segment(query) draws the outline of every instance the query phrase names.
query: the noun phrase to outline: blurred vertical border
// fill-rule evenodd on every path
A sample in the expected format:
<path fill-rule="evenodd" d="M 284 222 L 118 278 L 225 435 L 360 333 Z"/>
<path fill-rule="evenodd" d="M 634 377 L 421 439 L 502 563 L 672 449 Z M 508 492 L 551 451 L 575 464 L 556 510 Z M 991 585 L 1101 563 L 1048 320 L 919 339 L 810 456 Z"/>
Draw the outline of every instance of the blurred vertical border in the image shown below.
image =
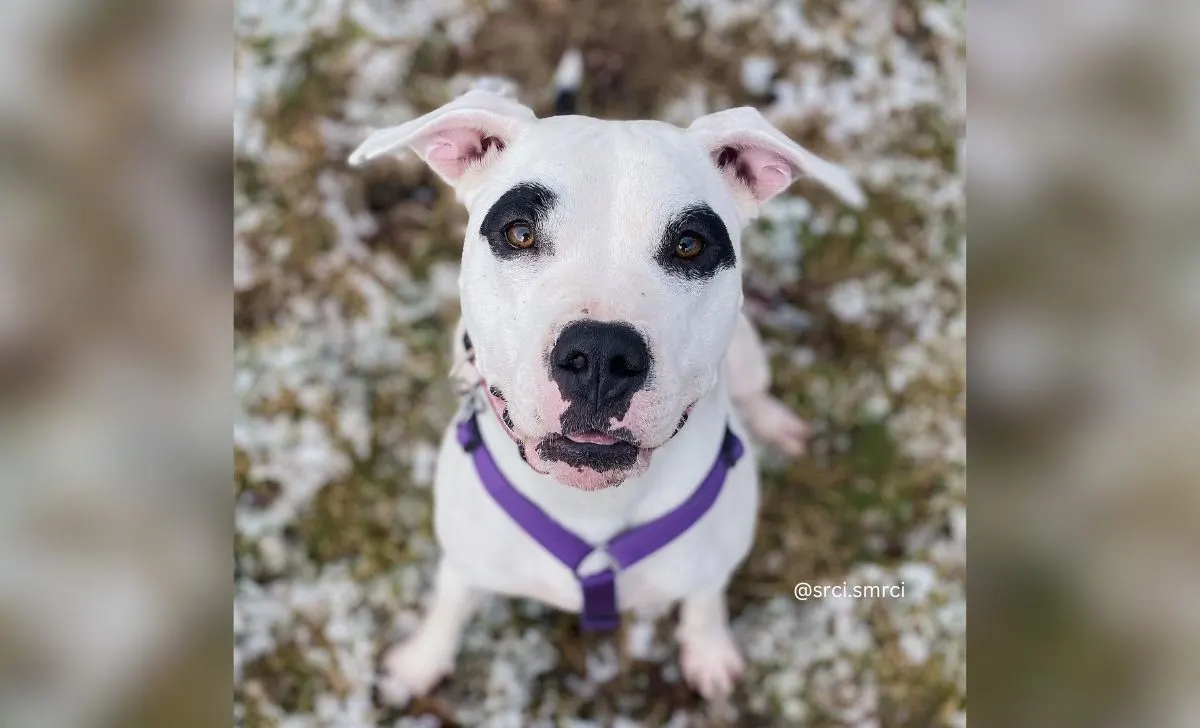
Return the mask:
<path fill-rule="evenodd" d="M 226 2 L 8 2 L 0 11 L 0 334 L 0 724 L 12 726 L 161 725 L 228 725 L 230 700 L 232 501 L 229 447 L 231 396 L 232 5 Z"/>
<path fill-rule="evenodd" d="M 970 547 L 970 686 L 974 715 L 994 717 L 998 726 L 1190 726 L 1200 724 L 1196 684 L 1200 662 L 1200 542 L 1200 449 L 1194 444 L 1200 423 L 1200 254 L 1196 223 L 1200 208 L 1200 6 L 1193 2 L 1059 1 L 973 4 L 969 12 L 970 123 L 968 132 L 970 231 L 975 243 L 970 261 L 969 410 L 973 531 Z"/>

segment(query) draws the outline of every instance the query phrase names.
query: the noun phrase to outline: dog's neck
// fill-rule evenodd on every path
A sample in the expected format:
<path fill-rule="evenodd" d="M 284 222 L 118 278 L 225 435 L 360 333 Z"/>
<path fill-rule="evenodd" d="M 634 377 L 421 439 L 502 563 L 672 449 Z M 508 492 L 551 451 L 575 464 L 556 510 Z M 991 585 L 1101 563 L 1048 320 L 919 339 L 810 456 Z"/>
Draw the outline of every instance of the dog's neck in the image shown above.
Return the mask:
<path fill-rule="evenodd" d="M 655 451 L 646 472 L 617 486 L 595 491 L 583 491 L 560 483 L 548 475 L 539 474 L 526 464 L 491 407 L 484 406 L 478 414 L 482 438 L 502 472 L 515 488 L 534 501 L 551 517 L 586 540 L 600 543 L 631 526 L 648 521 L 673 509 L 686 499 L 705 477 L 717 456 L 731 412 L 723 373 L 711 391 L 697 402 L 687 422 L 677 435 Z"/>

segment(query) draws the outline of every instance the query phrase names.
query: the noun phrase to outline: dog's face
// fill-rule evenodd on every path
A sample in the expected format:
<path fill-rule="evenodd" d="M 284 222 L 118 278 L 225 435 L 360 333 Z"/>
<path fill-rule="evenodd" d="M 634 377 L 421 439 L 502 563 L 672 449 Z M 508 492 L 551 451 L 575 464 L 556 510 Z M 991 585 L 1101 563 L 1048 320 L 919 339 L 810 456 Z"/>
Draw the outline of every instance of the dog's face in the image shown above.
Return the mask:
<path fill-rule="evenodd" d="M 785 188 L 800 171 L 832 173 L 830 187 L 853 196 L 857 190 L 842 171 L 798 149 L 748 108 L 705 117 L 686 130 L 654 121 L 617 122 L 572 116 L 536 120 L 530 111 L 505 98 L 474 92 L 401 128 L 376 132 L 351 158 L 356 162 L 401 146 L 413 147 L 451 185 L 470 210 L 460 283 L 464 321 L 490 401 L 531 467 L 569 485 L 589 490 L 615 485 L 647 468 L 652 454 L 682 427 L 692 406 L 716 384 L 741 304 L 740 232 L 761 202 Z"/>
<path fill-rule="evenodd" d="M 555 117 L 542 121 L 504 151 L 472 196 L 460 283 L 464 320 L 475 347 L 476 365 L 489 386 L 489 396 L 524 449 L 529 465 L 566 483 L 588 488 L 617 483 L 648 464 L 651 453 L 677 432 L 688 409 L 713 386 L 731 336 L 741 299 L 739 260 L 740 221 L 729 190 L 706 156 L 677 129 L 657 122 L 611 122 L 575 117 Z"/>

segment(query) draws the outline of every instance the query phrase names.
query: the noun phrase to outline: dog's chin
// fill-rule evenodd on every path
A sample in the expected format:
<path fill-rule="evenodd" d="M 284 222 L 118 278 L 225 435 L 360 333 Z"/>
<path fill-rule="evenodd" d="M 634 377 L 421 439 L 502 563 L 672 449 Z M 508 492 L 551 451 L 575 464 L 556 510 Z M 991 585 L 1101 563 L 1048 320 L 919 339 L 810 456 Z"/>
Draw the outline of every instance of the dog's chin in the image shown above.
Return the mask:
<path fill-rule="evenodd" d="M 648 468 L 652 449 L 642 448 L 630 443 L 609 438 L 586 438 L 582 441 L 570 438 L 558 433 L 554 433 L 524 448 L 526 460 L 533 469 L 550 476 L 564 485 L 587 491 L 599 490 L 618 486 L 626 481 L 643 473 Z"/>
<path fill-rule="evenodd" d="M 548 464 L 549 469 L 546 473 L 564 485 L 586 491 L 595 491 L 619 486 L 626 481 L 643 473 L 648 465 L 648 457 L 646 464 L 624 469 L 617 469 L 605 471 L 598 471 L 585 466 L 576 467 L 560 462 L 552 462 Z"/>

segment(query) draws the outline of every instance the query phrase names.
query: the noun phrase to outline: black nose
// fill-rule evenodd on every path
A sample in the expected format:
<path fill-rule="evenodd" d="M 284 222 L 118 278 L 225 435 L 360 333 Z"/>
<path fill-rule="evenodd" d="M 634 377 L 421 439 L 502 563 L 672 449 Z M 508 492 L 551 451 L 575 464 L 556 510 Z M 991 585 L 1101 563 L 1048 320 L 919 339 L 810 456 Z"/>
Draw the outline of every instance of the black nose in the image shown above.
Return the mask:
<path fill-rule="evenodd" d="M 632 395 L 645 384 L 651 361 L 650 352 L 643 337 L 630 324 L 589 321 L 577 321 L 567 326 L 560 335 L 551 353 L 552 375 L 565 399 L 573 405 L 584 405 L 589 415 L 623 416 Z"/>

